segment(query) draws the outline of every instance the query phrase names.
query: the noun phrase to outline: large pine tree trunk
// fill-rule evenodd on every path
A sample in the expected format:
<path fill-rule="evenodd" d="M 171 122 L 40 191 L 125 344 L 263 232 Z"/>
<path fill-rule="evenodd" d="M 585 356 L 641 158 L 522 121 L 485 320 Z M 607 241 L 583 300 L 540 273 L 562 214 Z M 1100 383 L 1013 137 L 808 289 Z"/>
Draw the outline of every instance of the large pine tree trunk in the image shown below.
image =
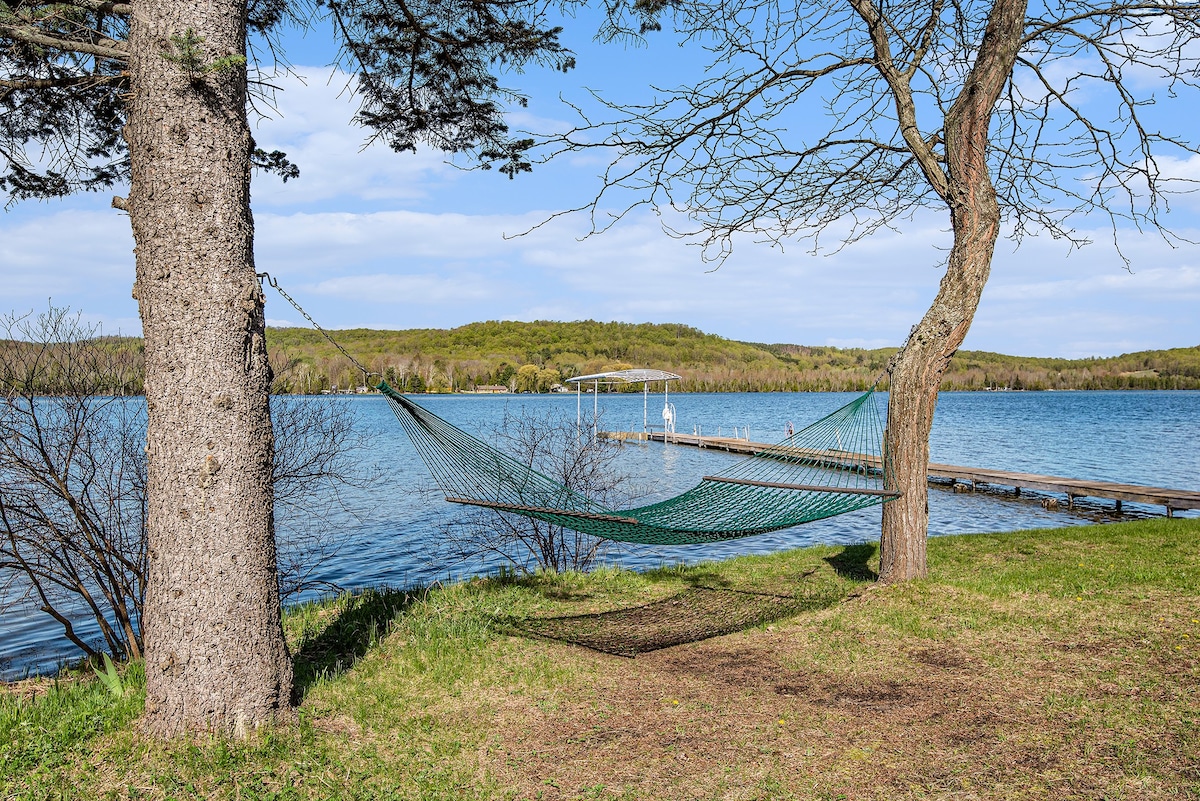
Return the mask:
<path fill-rule="evenodd" d="M 143 622 L 147 680 L 146 728 L 161 737 L 204 730 L 240 736 L 289 710 L 292 673 L 281 625 L 273 525 L 271 470 L 273 441 L 268 404 L 271 375 L 266 356 L 263 297 L 255 276 L 249 190 L 251 139 L 247 123 L 244 66 L 205 75 L 203 69 L 189 71 L 162 54 L 181 54 L 170 38 L 194 30 L 205 62 L 246 52 L 246 0 L 211 0 L 205 3 L 134 0 L 129 38 L 132 89 L 126 133 L 133 171 L 128 207 L 136 245 L 136 284 L 145 344 L 145 390 L 148 407 L 148 510 L 149 573 Z"/>
<path fill-rule="evenodd" d="M 921 577 L 927 574 L 928 488 L 929 439 L 940 383 L 952 357 L 968 332 L 989 274 L 991 261 L 1000 226 L 1000 209 L 988 170 L 989 126 L 993 108 L 1012 70 L 1024 24 L 1027 0 L 995 0 L 976 64 L 945 120 L 947 195 L 954 241 L 937 297 L 895 361 L 891 373 L 885 451 L 888 487 L 902 492 L 901 497 L 883 506 L 880 581 L 893 582 Z"/>

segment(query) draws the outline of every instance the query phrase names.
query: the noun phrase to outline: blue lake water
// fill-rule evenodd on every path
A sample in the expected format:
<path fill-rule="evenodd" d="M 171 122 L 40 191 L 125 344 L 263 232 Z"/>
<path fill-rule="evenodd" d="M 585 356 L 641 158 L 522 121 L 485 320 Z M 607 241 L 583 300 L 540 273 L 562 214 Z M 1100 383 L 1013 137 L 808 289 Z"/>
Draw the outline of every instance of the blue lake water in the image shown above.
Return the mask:
<path fill-rule="evenodd" d="M 945 393 L 940 397 L 931 440 L 931 458 L 936 462 L 1200 491 L 1200 392 L 1133 392 L 1037 392 Z M 499 561 L 449 562 L 434 547 L 444 527 L 463 515 L 463 508 L 442 501 L 418 456 L 381 396 L 355 396 L 335 399 L 349 405 L 372 447 L 361 457 L 386 473 L 370 490 L 349 492 L 343 500 L 355 511 L 335 518 L 332 525 L 345 537 L 336 556 L 321 565 L 317 578 L 348 588 L 383 585 L 407 586 L 495 571 Z M 789 420 L 798 429 L 851 400 L 851 393 L 749 393 L 741 394 L 672 394 L 679 433 L 736 434 L 761 442 L 781 441 Z M 1075 510 L 1046 511 L 1032 492 L 1014 499 L 1010 491 L 957 494 L 935 486 L 930 493 L 930 535 L 940 535 L 1063 526 L 1118 519 L 1111 502 L 1085 501 Z M 770 534 L 703 546 L 616 546 L 607 551 L 603 561 L 637 569 L 774 551 L 819 543 L 844 544 L 878 539 L 880 510 L 876 507 Z M 721 452 L 654 443 L 630 444 L 623 446 L 619 466 L 660 498 L 679 493 L 738 458 Z M 47 669 L 78 655 L 39 612 L 18 608 L 0 618 L 0 676 L 7 679 Z M 573 395 L 423 396 L 417 400 L 437 414 L 486 440 L 507 409 L 513 413 L 555 411 L 574 421 L 577 398 Z M 601 427 L 610 430 L 642 430 L 644 401 L 640 394 L 600 395 Z M 1125 515 L 1162 515 L 1164 509 L 1126 503 Z M 649 395 L 649 422 L 661 422 L 662 395 Z"/>

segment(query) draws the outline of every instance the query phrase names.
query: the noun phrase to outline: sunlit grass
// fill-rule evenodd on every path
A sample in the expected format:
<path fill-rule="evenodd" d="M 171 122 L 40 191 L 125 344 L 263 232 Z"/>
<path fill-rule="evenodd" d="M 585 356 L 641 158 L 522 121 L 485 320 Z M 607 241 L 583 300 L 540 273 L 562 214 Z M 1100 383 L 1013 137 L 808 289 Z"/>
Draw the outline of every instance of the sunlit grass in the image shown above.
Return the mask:
<path fill-rule="evenodd" d="M 108 733 L 129 727 L 141 712 L 144 702 L 144 675 L 141 663 L 134 663 L 120 672 L 125 691 L 119 696 L 110 691 L 101 681 L 85 672 L 59 680 L 19 682 L 0 692 L 0 776 L 11 778 L 28 772 L 55 768 L 74 759 L 94 740 Z"/>

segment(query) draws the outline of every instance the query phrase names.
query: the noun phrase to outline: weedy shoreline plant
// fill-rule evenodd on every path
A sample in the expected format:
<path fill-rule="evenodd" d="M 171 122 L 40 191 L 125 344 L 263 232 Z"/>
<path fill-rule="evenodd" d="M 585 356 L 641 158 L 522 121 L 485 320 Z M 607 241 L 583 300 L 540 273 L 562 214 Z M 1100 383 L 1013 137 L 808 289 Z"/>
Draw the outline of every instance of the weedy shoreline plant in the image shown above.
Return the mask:
<path fill-rule="evenodd" d="M 97 678 L 106 689 L 114 696 L 119 697 L 124 695 L 125 689 L 122 681 L 112 660 L 106 652 L 102 656 L 104 667 L 103 671 L 96 667 L 92 667 Z"/>

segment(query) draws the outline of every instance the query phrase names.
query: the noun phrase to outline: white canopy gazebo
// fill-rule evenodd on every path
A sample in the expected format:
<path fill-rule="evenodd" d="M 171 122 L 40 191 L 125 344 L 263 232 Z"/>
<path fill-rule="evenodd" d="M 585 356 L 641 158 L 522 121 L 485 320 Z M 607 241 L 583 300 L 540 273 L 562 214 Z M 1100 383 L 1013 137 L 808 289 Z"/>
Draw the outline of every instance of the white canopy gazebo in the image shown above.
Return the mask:
<path fill-rule="evenodd" d="M 681 380 L 681 375 L 654 369 L 629 369 L 568 378 L 566 383 L 575 383 L 577 395 L 577 431 L 581 423 L 581 388 L 586 383 L 592 384 L 594 405 L 593 418 L 593 438 L 597 436 L 596 423 L 598 412 L 598 401 L 599 387 L 623 384 L 642 383 L 644 399 L 643 430 L 644 435 L 649 430 L 648 417 L 648 389 L 650 384 L 661 381 L 664 385 L 664 403 L 663 416 L 665 433 L 674 433 L 675 413 L 674 405 L 669 402 L 668 386 L 670 381 Z"/>

